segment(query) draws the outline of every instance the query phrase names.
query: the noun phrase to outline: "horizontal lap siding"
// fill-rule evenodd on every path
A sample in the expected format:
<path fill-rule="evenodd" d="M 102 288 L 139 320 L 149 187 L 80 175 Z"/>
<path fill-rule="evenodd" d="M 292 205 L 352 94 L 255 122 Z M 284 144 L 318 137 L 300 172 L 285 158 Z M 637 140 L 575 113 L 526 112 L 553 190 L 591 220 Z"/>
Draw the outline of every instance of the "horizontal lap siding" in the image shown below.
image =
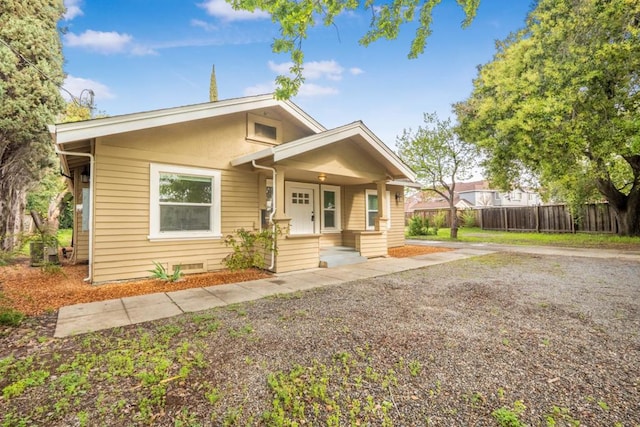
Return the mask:
<path fill-rule="evenodd" d="M 360 241 L 360 252 L 362 256 L 367 257 L 372 257 L 387 256 L 387 246 L 386 233 L 372 235 L 364 234 L 359 235 Z"/>
<path fill-rule="evenodd" d="M 341 246 L 343 245 L 342 237 L 342 233 L 326 233 L 322 235 L 320 242 L 320 247 L 324 247 Z"/>
<path fill-rule="evenodd" d="M 318 267 L 319 263 L 319 237 L 311 237 L 309 238 L 295 238 L 291 239 L 283 238 L 278 239 L 277 258 L 276 271 L 279 273 L 291 271 Z"/>
<path fill-rule="evenodd" d="M 399 247 L 405 245 L 404 222 L 404 197 L 403 195 L 404 191 L 404 187 L 394 187 L 390 186 L 386 188 L 390 191 L 391 199 L 391 229 L 387 230 L 387 242 L 388 248 Z M 397 203 L 395 197 L 396 193 L 402 196 Z"/>
<path fill-rule="evenodd" d="M 117 150 L 106 146 L 104 155 L 97 156 L 95 171 L 96 177 L 95 198 L 96 202 L 95 219 L 95 235 L 93 279 L 96 283 L 118 280 L 148 277 L 155 261 L 165 265 L 174 264 L 204 263 L 209 271 L 223 268 L 222 259 L 231 251 L 224 244 L 222 239 L 163 241 L 150 242 L 147 237 L 149 233 L 149 175 L 150 161 L 144 158 L 150 153 L 127 150 L 127 159 L 116 157 Z M 222 170 L 221 185 L 221 229 L 223 237 L 240 228 L 251 229 L 259 225 L 257 178 L 254 173 Z M 169 157 L 157 161 L 170 164 Z M 140 158 L 131 158 L 131 153 L 138 154 Z"/>

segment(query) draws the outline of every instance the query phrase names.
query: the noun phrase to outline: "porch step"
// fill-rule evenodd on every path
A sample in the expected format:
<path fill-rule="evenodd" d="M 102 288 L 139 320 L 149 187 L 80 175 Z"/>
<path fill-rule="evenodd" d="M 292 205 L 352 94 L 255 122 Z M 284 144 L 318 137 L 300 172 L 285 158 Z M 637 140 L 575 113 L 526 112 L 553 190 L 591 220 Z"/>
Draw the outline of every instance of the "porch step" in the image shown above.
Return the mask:
<path fill-rule="evenodd" d="M 367 258 L 360 255 L 361 254 L 352 247 L 338 246 L 321 249 L 320 254 L 320 267 L 327 268 L 337 267 L 337 266 L 354 264 L 366 262 Z"/>

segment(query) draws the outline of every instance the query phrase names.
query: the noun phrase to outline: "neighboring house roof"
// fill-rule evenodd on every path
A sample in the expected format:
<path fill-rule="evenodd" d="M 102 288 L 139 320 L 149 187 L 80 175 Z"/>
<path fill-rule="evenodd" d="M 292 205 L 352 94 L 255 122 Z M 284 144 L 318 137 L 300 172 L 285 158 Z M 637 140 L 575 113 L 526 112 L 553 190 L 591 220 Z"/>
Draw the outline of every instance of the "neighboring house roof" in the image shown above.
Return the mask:
<path fill-rule="evenodd" d="M 284 160 L 341 142 L 355 138 L 365 143 L 359 146 L 387 167 L 393 180 L 404 178 L 415 182 L 415 173 L 390 149 L 365 126 L 360 120 L 340 127 L 324 131 L 295 141 L 264 149 L 260 151 L 233 159 L 230 164 L 237 166 L 259 160 L 268 160 L 275 163 Z"/>

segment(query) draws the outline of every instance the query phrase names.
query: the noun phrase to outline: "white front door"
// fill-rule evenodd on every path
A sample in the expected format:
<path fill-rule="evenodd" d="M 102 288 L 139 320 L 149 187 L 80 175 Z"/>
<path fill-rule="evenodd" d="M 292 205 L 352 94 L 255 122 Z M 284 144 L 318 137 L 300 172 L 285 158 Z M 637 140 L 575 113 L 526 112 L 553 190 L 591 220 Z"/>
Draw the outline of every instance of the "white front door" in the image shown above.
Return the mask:
<path fill-rule="evenodd" d="M 286 214 L 291 218 L 290 229 L 290 234 L 311 234 L 315 233 L 315 223 L 317 216 L 315 209 L 316 190 L 313 185 L 298 184 L 292 183 L 287 186 Z"/>

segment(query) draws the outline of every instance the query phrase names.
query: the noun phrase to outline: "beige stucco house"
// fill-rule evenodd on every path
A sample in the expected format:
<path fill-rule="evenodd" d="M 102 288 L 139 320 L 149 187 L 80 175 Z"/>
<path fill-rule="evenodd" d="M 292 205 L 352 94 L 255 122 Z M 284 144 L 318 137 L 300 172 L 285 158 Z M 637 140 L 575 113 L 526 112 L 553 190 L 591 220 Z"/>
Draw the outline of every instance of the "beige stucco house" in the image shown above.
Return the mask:
<path fill-rule="evenodd" d="M 65 172 L 70 178 L 76 203 L 73 240 L 75 261 L 89 263 L 88 281 L 99 282 L 147 277 L 154 261 L 161 263 L 170 271 L 179 265 L 186 274 L 225 268 L 222 259 L 232 250 L 224 245 L 224 237 L 240 229 L 258 230 L 276 225 L 283 231 L 278 237 L 276 255 L 267 257 L 272 271 L 281 272 L 318 267 L 324 250 L 336 246 L 347 247 L 366 258 L 386 256 L 388 248 L 404 245 L 403 186 L 414 183 L 415 174 L 360 121 L 328 130 L 290 101 L 275 100 L 270 94 L 50 126 L 51 134 Z"/>

